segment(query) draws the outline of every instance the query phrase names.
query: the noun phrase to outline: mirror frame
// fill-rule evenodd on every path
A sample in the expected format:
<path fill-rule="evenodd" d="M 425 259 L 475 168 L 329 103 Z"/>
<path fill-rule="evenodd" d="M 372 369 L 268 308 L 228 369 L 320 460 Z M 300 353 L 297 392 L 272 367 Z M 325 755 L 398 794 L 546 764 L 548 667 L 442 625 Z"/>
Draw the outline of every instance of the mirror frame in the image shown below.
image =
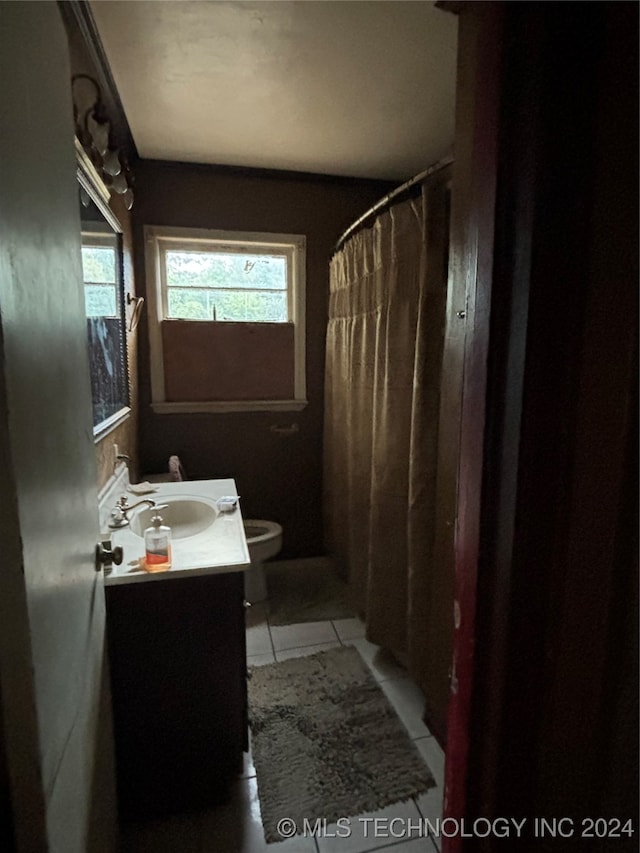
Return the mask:
<path fill-rule="evenodd" d="M 77 138 L 75 138 L 75 144 L 77 167 L 77 180 L 80 187 L 86 192 L 117 236 L 120 250 L 118 259 L 119 273 L 119 310 L 121 335 L 120 340 L 122 363 L 126 392 L 122 407 L 101 422 L 93 425 L 94 443 L 97 443 L 129 417 L 131 413 L 130 389 L 126 321 L 125 292 L 123 275 L 122 238 L 123 229 L 109 205 L 110 193 Z"/>

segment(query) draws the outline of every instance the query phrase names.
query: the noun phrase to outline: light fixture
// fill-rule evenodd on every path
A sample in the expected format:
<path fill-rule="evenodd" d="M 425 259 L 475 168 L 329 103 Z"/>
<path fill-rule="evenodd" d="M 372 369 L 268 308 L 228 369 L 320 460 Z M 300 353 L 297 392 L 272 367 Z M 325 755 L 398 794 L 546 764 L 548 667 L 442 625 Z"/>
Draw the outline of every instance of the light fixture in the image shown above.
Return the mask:
<path fill-rule="evenodd" d="M 86 132 L 90 137 L 93 145 L 100 155 L 104 156 L 108 152 L 110 131 L 110 123 L 105 120 L 101 121 L 96 118 L 95 114 L 92 112 L 86 115 Z"/>
<path fill-rule="evenodd" d="M 72 77 L 72 91 L 74 107 L 74 116 L 77 137 L 110 191 L 123 196 L 127 210 L 133 207 L 133 193 L 130 186 L 132 177 L 126 163 L 120 155 L 116 147 L 111 147 L 111 127 L 102 98 L 101 88 L 92 76 L 85 74 L 77 74 Z"/>
<path fill-rule="evenodd" d="M 112 192 L 122 195 L 127 192 L 128 186 L 126 176 L 121 171 L 113 177 L 107 183 L 107 185 Z"/>
<path fill-rule="evenodd" d="M 105 173 L 114 177 L 121 174 L 122 168 L 117 152 L 114 150 L 107 150 L 103 157 L 103 169 Z"/>

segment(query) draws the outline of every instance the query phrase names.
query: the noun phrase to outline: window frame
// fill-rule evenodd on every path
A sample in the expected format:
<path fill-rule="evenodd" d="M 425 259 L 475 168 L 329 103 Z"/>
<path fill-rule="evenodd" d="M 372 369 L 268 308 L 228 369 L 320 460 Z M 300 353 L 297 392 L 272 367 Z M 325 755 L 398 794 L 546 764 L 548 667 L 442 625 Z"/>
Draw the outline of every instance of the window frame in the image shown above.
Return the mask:
<path fill-rule="evenodd" d="M 83 284 L 85 288 L 89 286 L 110 286 L 114 293 L 115 310 L 113 314 L 98 316 L 104 316 L 110 319 L 119 319 L 121 315 L 119 293 L 120 278 L 118 269 L 119 257 L 118 245 L 114 245 L 114 232 L 105 224 L 96 222 L 94 229 L 84 228 L 81 233 L 82 242 L 81 249 L 90 248 L 102 248 L 110 250 L 114 256 L 114 278 L 112 282 L 101 282 L 87 281 L 84 276 L 84 259 L 83 263 Z"/>
<path fill-rule="evenodd" d="M 216 241 L 216 245 L 212 247 L 212 241 L 193 240 L 188 242 L 174 241 L 174 245 L 160 245 L 169 241 L 163 240 L 159 242 L 161 286 L 163 319 L 169 320 L 186 318 L 169 317 L 168 292 L 169 288 L 174 286 L 168 284 L 166 274 L 166 253 L 172 251 L 198 251 L 211 253 L 240 254 L 268 254 L 285 257 L 287 261 L 287 276 L 286 287 L 272 290 L 262 288 L 253 290 L 253 292 L 287 292 L 287 322 L 294 323 L 295 305 L 295 259 L 296 249 L 293 244 L 282 245 L 262 242 L 249 243 L 241 241 Z M 233 288 L 176 286 L 176 289 L 210 290 L 223 292 L 240 291 L 240 288 Z M 192 322 L 270 322 L 262 321 L 222 320 L 193 318 Z"/>
<path fill-rule="evenodd" d="M 243 232 L 144 225 L 148 312 L 151 391 L 151 407 L 156 414 L 256 411 L 299 411 L 306 407 L 306 304 L 305 295 L 306 261 L 306 236 L 298 234 L 284 234 L 264 232 Z M 261 251 L 287 255 L 287 278 L 288 320 L 294 327 L 294 399 L 167 402 L 166 398 L 161 323 L 175 321 L 166 317 L 168 299 L 165 268 L 162 260 L 167 250 L 192 251 L 199 248 L 204 251 Z M 227 323 L 227 320 L 191 320 L 200 323 Z"/>

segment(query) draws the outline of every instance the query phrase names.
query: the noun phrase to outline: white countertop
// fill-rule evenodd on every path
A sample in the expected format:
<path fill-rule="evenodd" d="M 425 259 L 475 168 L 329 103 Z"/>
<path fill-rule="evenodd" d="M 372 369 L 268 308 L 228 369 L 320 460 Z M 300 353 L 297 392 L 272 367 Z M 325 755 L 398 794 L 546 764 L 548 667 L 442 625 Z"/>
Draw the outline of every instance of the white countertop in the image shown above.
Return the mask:
<path fill-rule="evenodd" d="M 105 585 L 163 581 L 178 577 L 201 576 L 217 573 L 243 571 L 249 567 L 250 561 L 240 507 L 232 512 L 222 513 L 216 511 L 215 521 L 203 532 L 183 538 L 172 538 L 172 565 L 169 570 L 160 572 L 148 572 L 140 568 L 141 562 L 145 555 L 144 540 L 129 527 L 105 530 L 102 538 L 110 538 L 113 546 L 122 546 L 124 554 L 121 566 L 114 566 L 104 577 Z M 225 496 L 237 496 L 235 481 L 231 479 L 176 482 L 154 484 L 158 489 L 152 493 L 141 495 L 122 490 L 131 505 L 145 498 L 150 498 L 160 505 L 173 497 L 199 499 L 213 506 L 218 498 Z M 129 518 L 134 520 L 136 512 L 145 509 L 145 505 L 129 513 Z"/>

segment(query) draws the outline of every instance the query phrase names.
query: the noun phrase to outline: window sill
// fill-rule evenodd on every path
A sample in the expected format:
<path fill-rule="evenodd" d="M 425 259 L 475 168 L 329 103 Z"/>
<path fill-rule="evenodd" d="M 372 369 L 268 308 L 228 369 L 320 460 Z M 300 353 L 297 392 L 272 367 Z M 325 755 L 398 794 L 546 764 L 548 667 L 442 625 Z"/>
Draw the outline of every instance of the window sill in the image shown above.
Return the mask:
<path fill-rule="evenodd" d="M 151 406 L 155 414 L 215 413 L 226 413 L 272 411 L 302 411 L 308 404 L 308 400 L 267 400 L 247 401 L 241 400 L 239 401 L 171 402 L 153 402 Z"/>

